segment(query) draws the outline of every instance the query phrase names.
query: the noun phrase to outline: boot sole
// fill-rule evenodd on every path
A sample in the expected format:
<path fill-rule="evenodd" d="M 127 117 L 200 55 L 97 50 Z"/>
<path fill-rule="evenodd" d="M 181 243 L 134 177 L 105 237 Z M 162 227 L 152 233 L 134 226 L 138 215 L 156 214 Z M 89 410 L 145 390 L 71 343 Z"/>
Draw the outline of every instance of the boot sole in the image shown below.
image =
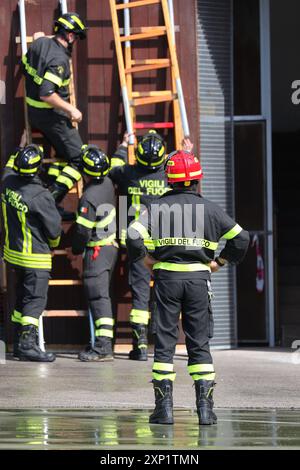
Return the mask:
<path fill-rule="evenodd" d="M 138 361 L 145 361 L 143 362 L 148 361 L 148 357 L 146 358 L 133 358 L 129 356 L 129 360 Z"/>
<path fill-rule="evenodd" d="M 109 357 L 105 358 L 101 358 L 85 359 L 79 358 L 77 359 L 81 362 L 113 362 L 114 360 L 114 358 L 112 357 Z"/>
<path fill-rule="evenodd" d="M 217 420 L 211 419 L 212 420 L 202 421 L 203 422 L 199 421 L 199 425 L 213 425 L 217 424 Z"/>
<path fill-rule="evenodd" d="M 170 425 L 174 424 L 174 420 L 169 418 L 170 419 L 157 420 L 153 420 L 149 419 L 149 424 L 155 424 Z"/>
<path fill-rule="evenodd" d="M 57 359 L 55 358 L 52 360 L 43 360 L 31 358 L 29 358 L 26 356 L 19 355 L 18 357 L 19 361 L 28 362 L 37 362 L 50 363 L 55 361 Z"/>

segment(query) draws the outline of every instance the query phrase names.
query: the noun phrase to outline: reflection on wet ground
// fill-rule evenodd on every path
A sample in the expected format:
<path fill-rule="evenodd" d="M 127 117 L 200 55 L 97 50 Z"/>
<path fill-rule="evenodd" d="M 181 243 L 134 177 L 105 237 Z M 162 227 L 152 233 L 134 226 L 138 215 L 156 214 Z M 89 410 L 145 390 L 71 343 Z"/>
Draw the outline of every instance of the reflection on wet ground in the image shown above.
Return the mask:
<path fill-rule="evenodd" d="M 218 420 L 218 426 L 198 426 L 196 413 L 191 410 L 175 410 L 175 426 L 157 425 L 148 425 L 149 410 L 134 410 L 86 409 L 84 410 L 7 410 L 0 411 L 0 449 L 99 449 L 153 449 L 238 448 L 253 447 L 260 448 L 271 447 L 300 448 L 300 410 L 217 410 Z"/>

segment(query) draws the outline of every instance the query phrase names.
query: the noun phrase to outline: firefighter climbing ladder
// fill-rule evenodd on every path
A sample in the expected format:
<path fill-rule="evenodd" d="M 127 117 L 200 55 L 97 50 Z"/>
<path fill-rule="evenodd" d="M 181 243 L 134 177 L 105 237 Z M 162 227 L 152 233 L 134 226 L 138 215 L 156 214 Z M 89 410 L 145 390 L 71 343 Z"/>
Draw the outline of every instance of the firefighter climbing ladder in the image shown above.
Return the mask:
<path fill-rule="evenodd" d="M 134 138 L 133 134 L 135 129 L 158 128 L 174 128 L 176 148 L 181 148 L 182 137 L 189 137 L 189 129 L 176 51 L 173 0 L 123 0 L 123 3 L 118 3 L 114 0 L 109 0 L 114 34 L 115 43 L 123 101 L 126 124 L 127 129 L 130 135 L 129 146 L 129 161 L 133 164 L 134 156 Z M 171 73 L 172 89 L 143 92 L 133 91 L 133 75 L 137 73 L 161 69 L 170 67 Z M 134 60 L 132 56 L 131 42 L 153 38 L 166 35 L 170 58 Z M 136 123 L 137 107 L 161 102 L 173 102 L 173 108 L 174 122 L 150 123 Z M 131 28 L 130 23 L 130 10 L 149 6 L 156 4 L 161 4 L 165 26 L 154 26 Z M 118 13 L 121 9 L 124 13 L 124 33 L 122 36 L 120 31 Z M 125 43 L 124 52 L 121 43 Z"/>
<path fill-rule="evenodd" d="M 75 310 L 55 310 L 51 311 L 46 311 L 40 316 L 39 327 L 39 342 L 40 348 L 44 351 L 43 317 L 73 317 L 86 316 L 86 312 Z M 16 43 L 21 42 L 22 54 L 23 56 L 27 51 L 27 45 L 33 41 L 33 37 L 27 37 L 26 30 L 26 23 L 25 0 L 19 0 L 20 28 L 21 38 L 16 38 Z M 32 142 L 32 131 L 29 124 L 28 115 L 25 92 L 24 91 L 25 129 L 25 134 L 22 141 L 28 143 Z M 49 286 L 71 286 L 82 285 L 82 281 L 71 279 L 51 279 L 49 282 Z M 70 63 L 71 74 L 69 87 L 70 101 L 72 105 L 76 106 L 76 99 L 74 85 L 73 70 L 72 63 Z M 80 180 L 69 193 L 75 193 L 79 199 L 82 193 L 82 183 Z M 59 0 L 62 14 L 67 13 L 67 0 Z M 67 256 L 67 251 L 62 249 L 60 250 L 54 250 L 54 256 Z M 92 343 L 94 340 L 94 328 L 93 323 L 91 320 L 91 315 L 89 314 L 91 338 Z M 58 160 L 51 158 L 49 159 L 44 159 L 42 163 L 53 163 Z"/>

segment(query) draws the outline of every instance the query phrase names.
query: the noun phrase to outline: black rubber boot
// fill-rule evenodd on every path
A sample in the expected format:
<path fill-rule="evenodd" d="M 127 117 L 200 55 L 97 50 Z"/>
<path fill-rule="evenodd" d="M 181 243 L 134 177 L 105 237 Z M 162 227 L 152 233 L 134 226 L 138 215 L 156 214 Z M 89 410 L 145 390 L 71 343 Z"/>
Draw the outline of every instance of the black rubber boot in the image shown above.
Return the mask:
<path fill-rule="evenodd" d="M 143 324 L 138 324 L 132 323 L 133 343 L 133 348 L 129 354 L 129 359 L 139 361 L 148 361 L 148 340 L 147 336 L 148 332 L 148 326 Z"/>
<path fill-rule="evenodd" d="M 217 423 L 217 417 L 213 411 L 213 390 L 216 383 L 212 380 L 196 380 L 195 382 L 196 398 L 196 402 L 197 412 L 199 420 L 199 425 L 211 425 Z"/>
<path fill-rule="evenodd" d="M 105 337 L 96 338 L 94 347 L 89 346 L 86 350 L 79 353 L 78 358 L 79 360 L 84 362 L 99 361 L 105 362 L 106 361 L 113 361 L 112 339 Z"/>
<path fill-rule="evenodd" d="M 172 394 L 173 390 L 173 381 L 166 379 L 161 381 L 155 380 L 152 381 L 154 389 L 155 397 L 155 408 L 149 419 L 149 423 L 154 424 L 174 424 L 173 413 L 173 398 Z"/>
<path fill-rule="evenodd" d="M 65 186 L 60 185 L 56 183 L 54 183 L 49 189 L 56 203 L 56 206 L 59 213 L 63 221 L 74 221 L 76 218 L 75 212 L 67 211 L 62 207 L 58 205 L 64 198 L 68 192 L 68 188 Z"/>
<path fill-rule="evenodd" d="M 14 358 L 18 358 L 19 354 L 19 340 L 21 328 L 21 324 L 19 323 L 14 323 L 13 342 L 13 356 Z"/>
<path fill-rule="evenodd" d="M 38 345 L 38 332 L 37 328 L 33 325 L 29 325 L 25 326 L 22 326 L 21 329 L 19 342 L 18 349 L 19 349 L 18 354 L 19 359 L 24 361 L 47 362 L 53 362 L 56 358 L 53 353 L 43 352 Z"/>

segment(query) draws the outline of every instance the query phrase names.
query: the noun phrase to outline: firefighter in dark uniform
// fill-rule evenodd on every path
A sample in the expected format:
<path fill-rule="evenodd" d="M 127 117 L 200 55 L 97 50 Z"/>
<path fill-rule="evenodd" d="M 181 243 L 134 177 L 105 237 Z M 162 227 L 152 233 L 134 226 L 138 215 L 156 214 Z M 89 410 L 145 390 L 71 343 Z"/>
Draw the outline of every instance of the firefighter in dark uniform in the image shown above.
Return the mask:
<path fill-rule="evenodd" d="M 122 247 L 126 247 L 126 233 L 129 223 L 139 217 L 141 210 L 168 190 L 167 182 L 164 170 L 165 153 L 166 149 L 162 137 L 153 130 L 144 136 L 138 145 L 136 153 L 136 165 L 127 164 L 113 167 L 109 175 L 112 181 L 118 186 L 119 196 L 127 196 L 127 206 L 123 207 L 122 197 L 119 205 L 121 217 L 121 237 L 120 242 Z M 129 355 L 131 360 L 147 360 L 148 330 L 148 325 L 150 314 L 149 309 L 151 276 L 141 260 L 129 263 L 129 283 L 132 294 L 132 306 L 130 317 L 133 335 L 133 348 Z M 126 159 L 127 155 L 127 149 L 123 142 L 113 158 Z M 151 251 L 151 240 L 145 241 Z"/>
<path fill-rule="evenodd" d="M 82 361 L 102 361 L 113 360 L 113 350 L 112 346 L 114 321 L 110 296 L 110 280 L 116 262 L 118 251 L 118 245 L 116 241 L 116 210 L 115 191 L 111 180 L 106 176 L 109 172 L 110 164 L 108 157 L 100 149 L 93 145 L 84 145 L 82 152 L 82 169 L 86 185 L 78 207 L 78 211 L 72 243 L 72 251 L 75 256 L 84 253 L 83 280 L 87 300 L 95 325 L 95 345 L 80 353 L 78 358 Z"/>
<path fill-rule="evenodd" d="M 51 250 L 59 245 L 61 230 L 61 219 L 52 196 L 48 190 L 44 188 L 38 174 L 43 156 L 42 148 L 32 144 L 18 150 L 10 157 L 2 178 L 1 187 L 2 210 L 5 230 L 4 253 L 4 260 L 14 269 L 17 281 L 16 292 L 16 303 L 12 318 L 15 326 L 14 345 L 14 355 L 22 360 L 46 362 L 51 362 L 56 359 L 52 353 L 42 352 L 38 345 L 38 332 L 39 318 L 46 306 L 49 279 L 52 266 Z"/>
<path fill-rule="evenodd" d="M 50 166 L 49 173 L 54 181 L 51 191 L 58 204 L 76 182 L 80 180 L 81 176 L 79 169 L 81 148 L 83 144 L 77 129 L 72 125 L 72 121 L 80 123 L 82 119 L 82 114 L 78 109 L 69 103 L 70 61 L 73 44 L 77 38 L 84 39 L 86 35 L 86 28 L 77 13 L 67 13 L 55 20 L 54 33 L 54 38 L 40 37 L 34 41 L 22 59 L 24 73 L 26 80 L 26 100 L 28 107 L 29 118 L 31 126 L 41 131 L 56 151 L 57 157 L 68 163 L 56 162 Z"/>
<path fill-rule="evenodd" d="M 199 160 L 192 154 L 184 151 L 177 151 L 170 155 L 166 164 L 167 177 L 172 189 L 153 204 L 129 227 L 127 243 L 130 258 L 134 261 L 145 260 L 146 265 L 153 268 L 155 283 L 155 293 L 156 309 L 154 321 L 155 347 L 153 370 L 153 380 L 156 402 L 156 407 L 150 418 L 150 423 L 173 424 L 172 386 L 175 376 L 173 361 L 178 332 L 178 320 L 181 312 L 188 354 L 188 370 L 195 383 L 197 410 L 200 424 L 214 424 L 217 420 L 213 410 L 213 392 L 215 373 L 209 346 L 209 340 L 212 321 L 210 303 L 210 283 L 211 271 L 216 271 L 227 263 L 236 264 L 242 260 L 248 248 L 249 234 L 245 231 L 216 204 L 202 197 L 196 190 L 198 182 L 202 175 L 202 171 Z M 153 257 L 149 256 L 142 239 L 151 237 L 155 248 Z M 227 242 L 219 257 L 215 258 L 218 243 L 223 237 Z"/>

